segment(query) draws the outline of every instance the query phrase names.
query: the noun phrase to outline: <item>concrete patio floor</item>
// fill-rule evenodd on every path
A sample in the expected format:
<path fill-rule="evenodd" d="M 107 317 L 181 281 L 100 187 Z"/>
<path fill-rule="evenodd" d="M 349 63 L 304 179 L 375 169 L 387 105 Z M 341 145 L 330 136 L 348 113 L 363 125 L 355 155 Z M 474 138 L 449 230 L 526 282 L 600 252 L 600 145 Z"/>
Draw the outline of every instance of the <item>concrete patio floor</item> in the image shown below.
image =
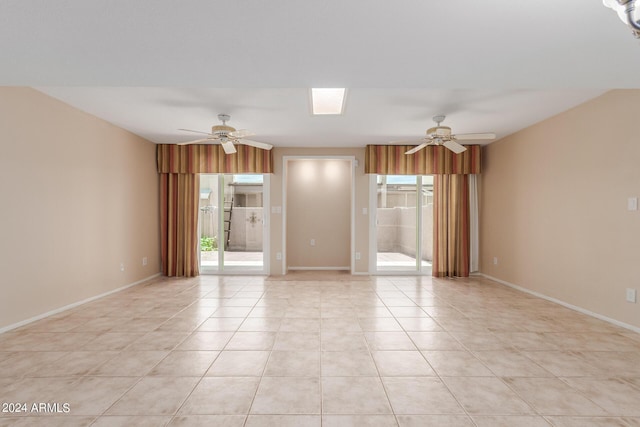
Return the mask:
<path fill-rule="evenodd" d="M 416 264 L 416 259 L 402 253 L 392 252 L 382 252 L 377 254 L 377 266 L 378 270 L 392 270 L 396 271 L 413 269 Z M 262 252 L 228 251 L 224 253 L 224 262 L 226 267 L 262 267 L 264 257 Z M 201 254 L 201 265 L 205 267 L 216 267 L 218 264 L 218 251 L 203 251 Z M 422 263 L 423 268 L 431 266 L 431 262 L 423 260 Z"/>

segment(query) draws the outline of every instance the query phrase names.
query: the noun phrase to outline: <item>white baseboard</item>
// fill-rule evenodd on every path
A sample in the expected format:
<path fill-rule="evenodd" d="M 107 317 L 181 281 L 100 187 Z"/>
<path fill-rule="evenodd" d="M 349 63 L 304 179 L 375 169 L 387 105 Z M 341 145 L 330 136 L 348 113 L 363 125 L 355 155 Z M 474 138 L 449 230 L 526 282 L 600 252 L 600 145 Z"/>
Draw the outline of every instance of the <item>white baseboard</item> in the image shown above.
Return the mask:
<path fill-rule="evenodd" d="M 351 267 L 293 267 L 289 266 L 287 270 L 300 271 L 333 271 L 340 270 L 340 271 L 344 270 L 349 271 Z"/>
<path fill-rule="evenodd" d="M 0 334 L 23 326 L 45 318 L 71 309 L 87 303 L 132 287 L 143 283 L 162 275 L 158 273 L 138 281 L 104 293 L 52 310 L 47 312 L 27 319 L 4 327 L 0 328 Z"/>
<path fill-rule="evenodd" d="M 532 295 L 537 297 L 560 305 L 570 309 L 599 319 L 623 328 L 628 329 L 637 333 L 640 333 L 640 328 L 608 317 L 574 305 L 568 303 L 532 290 L 511 283 L 480 272 L 479 275 L 488 279 L 525 293 Z"/>

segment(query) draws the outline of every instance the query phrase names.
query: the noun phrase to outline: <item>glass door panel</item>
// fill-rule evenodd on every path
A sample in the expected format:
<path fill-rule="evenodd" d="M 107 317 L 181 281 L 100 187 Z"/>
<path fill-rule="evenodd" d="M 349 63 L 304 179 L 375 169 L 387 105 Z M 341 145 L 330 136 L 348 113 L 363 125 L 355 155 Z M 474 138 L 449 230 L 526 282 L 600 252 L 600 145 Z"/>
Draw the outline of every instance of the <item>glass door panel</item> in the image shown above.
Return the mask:
<path fill-rule="evenodd" d="M 202 271 L 218 271 L 220 263 L 220 228 L 219 226 L 220 212 L 218 200 L 219 180 L 219 176 L 215 174 L 200 174 L 200 206 L 199 213 L 200 247 L 200 266 Z"/>
<path fill-rule="evenodd" d="M 377 250 L 377 270 L 382 271 L 415 271 L 417 267 L 416 254 L 416 188 L 417 176 L 400 176 L 382 175 L 378 177 L 377 190 L 376 232 Z"/>
<path fill-rule="evenodd" d="M 420 236 L 421 261 L 420 270 L 423 273 L 431 273 L 433 249 L 433 176 L 420 176 L 421 184 L 420 194 L 421 204 L 421 219 L 419 236 Z"/>
<path fill-rule="evenodd" d="M 224 228 L 225 233 L 224 250 L 224 268 L 236 270 L 263 270 L 264 266 L 263 241 L 264 232 L 264 223 L 263 216 L 264 212 L 263 193 L 264 182 L 263 175 L 249 174 L 224 175 L 224 184 L 223 188 L 224 200 Z"/>
<path fill-rule="evenodd" d="M 263 208 L 264 182 L 263 175 L 201 174 L 200 215 L 199 222 L 200 232 L 201 272 L 244 271 L 254 272 L 264 270 L 263 238 L 264 234 L 264 212 Z"/>
<path fill-rule="evenodd" d="M 432 190 L 433 186 L 432 177 L 414 176 L 408 176 L 378 175 L 376 185 L 377 202 L 376 209 L 376 270 L 382 272 L 388 271 L 409 272 L 430 272 L 432 248 Z"/>

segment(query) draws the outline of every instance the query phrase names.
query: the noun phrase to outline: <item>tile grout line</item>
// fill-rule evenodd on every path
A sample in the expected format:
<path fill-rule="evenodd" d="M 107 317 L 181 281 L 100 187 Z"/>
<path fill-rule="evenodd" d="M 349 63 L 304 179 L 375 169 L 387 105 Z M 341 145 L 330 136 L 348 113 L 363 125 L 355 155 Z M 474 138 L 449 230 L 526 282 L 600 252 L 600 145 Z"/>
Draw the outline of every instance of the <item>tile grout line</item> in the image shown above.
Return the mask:
<path fill-rule="evenodd" d="M 436 376 L 440 382 L 447 390 L 451 395 L 467 417 L 473 424 L 477 426 L 477 424 L 473 418 L 458 398 L 452 391 L 440 375 L 435 369 L 429 362 L 413 339 L 405 329 L 400 322 L 398 322 L 406 335 L 416 348 L 418 352 L 429 366 L 430 366 Z M 441 325 L 442 329 L 451 335 L 453 339 L 459 342 L 456 338 L 452 335 Z M 415 303 L 415 301 L 406 295 L 402 290 L 398 288 L 399 290 L 413 302 Z M 433 319 L 428 313 L 425 312 L 429 317 Z M 394 318 L 397 322 L 397 319 L 394 314 Z M 420 306 L 416 304 L 417 307 L 421 307 Z M 463 347 L 465 346 L 461 343 L 460 343 Z M 434 319 L 438 324 L 437 320 Z"/>
<path fill-rule="evenodd" d="M 379 379 L 388 402 L 395 420 L 397 426 L 401 425 L 399 423 L 398 416 L 389 396 L 388 390 L 383 381 L 378 365 L 375 360 L 372 353 L 370 344 L 366 338 L 365 334 L 365 340 L 370 356 L 373 361 L 375 367 L 378 374 Z M 380 297 L 377 291 L 374 289 L 376 297 L 383 305 L 389 312 L 393 316 L 392 318 L 397 322 L 396 318 L 390 310 L 386 303 Z M 399 326 L 402 328 L 402 325 Z"/>
<path fill-rule="evenodd" d="M 243 423 L 243 427 L 245 427 L 248 422 L 250 414 L 252 409 L 263 379 L 266 368 L 273 353 L 273 347 L 277 339 L 277 335 L 280 329 L 280 325 L 279 325 L 275 335 L 274 342 L 269 351 L 269 354 L 266 361 L 261 374 L 258 378 L 259 378 L 256 388 L 250 403 L 248 407 L 244 422 Z M 266 291 L 266 289 L 260 298 L 252 308 L 252 309 L 247 315 L 242 323 L 238 328 L 238 331 L 242 324 L 247 320 L 249 315 L 258 304 L 259 300 L 263 298 Z"/>
<path fill-rule="evenodd" d="M 219 350 L 216 356 L 209 365 L 203 374 L 191 390 L 183 400 L 176 410 L 172 415 L 167 425 L 168 425 L 174 421 L 178 415 L 180 411 L 184 406 L 184 405 L 189 399 L 205 377 L 207 372 L 219 357 L 226 346 L 233 336 L 232 335 L 221 350 Z M 184 338 L 181 342 L 182 343 L 187 340 L 189 336 L 193 334 L 206 320 L 213 317 L 210 316 L 202 322 Z M 218 306 L 211 315 L 212 315 L 221 307 L 225 307 L 223 306 Z M 181 344 L 177 344 L 172 351 L 179 351 L 175 349 Z M 204 299 L 204 298 L 208 293 L 204 296 L 200 296 L 198 300 Z M 185 309 L 196 303 L 197 301 L 185 308 Z M 239 329 L 240 325 L 238 327 L 234 333 Z M 192 286 L 195 287 L 196 285 Z"/>
<path fill-rule="evenodd" d="M 480 363 L 488 369 L 500 382 L 506 386 L 520 398 L 524 402 L 533 410 L 536 415 L 540 416 L 542 415 L 538 413 L 537 409 L 521 396 L 509 387 L 502 379 L 502 378 L 496 375 L 495 372 L 485 365 L 481 360 L 477 358 L 474 351 L 469 348 L 448 331 L 447 328 L 442 325 L 440 325 L 445 331 L 451 335 L 453 339 L 460 343 L 461 346 L 471 354 L 478 359 Z M 471 420 L 477 426 L 475 418 L 469 414 L 465 407 L 461 404 L 459 400 L 439 374 L 436 371 L 436 373 L 442 382 Z M 435 319 L 437 323 L 437 319 Z"/>

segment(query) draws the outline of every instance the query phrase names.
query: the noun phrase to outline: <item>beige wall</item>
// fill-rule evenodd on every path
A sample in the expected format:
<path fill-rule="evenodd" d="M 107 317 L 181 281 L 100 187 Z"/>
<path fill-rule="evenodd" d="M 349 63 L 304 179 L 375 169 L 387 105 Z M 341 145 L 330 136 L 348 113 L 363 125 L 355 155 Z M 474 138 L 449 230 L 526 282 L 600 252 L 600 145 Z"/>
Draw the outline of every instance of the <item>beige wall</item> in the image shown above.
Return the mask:
<path fill-rule="evenodd" d="M 369 221 L 369 216 L 362 213 L 363 207 L 368 209 L 369 197 L 369 175 L 364 175 L 364 162 L 365 148 L 350 148 L 346 149 L 332 148 L 274 148 L 274 173 L 271 177 L 270 192 L 270 202 L 272 207 L 283 206 L 283 156 L 307 156 L 311 157 L 322 156 L 328 157 L 335 156 L 354 156 L 360 165 L 355 168 L 354 195 L 355 199 L 355 252 L 361 252 L 361 259 L 355 261 L 355 273 L 368 273 Z M 270 275 L 281 275 L 287 270 L 283 268 L 282 261 L 276 259 L 276 253 L 284 251 L 283 236 L 283 214 L 270 213 L 270 249 L 271 253 L 270 268 Z"/>
<path fill-rule="evenodd" d="M 480 212 L 481 272 L 491 276 L 636 327 L 640 327 L 640 304 L 625 303 L 625 288 L 640 288 L 640 211 L 627 211 L 627 197 L 640 197 L 640 139 L 638 135 L 637 108 L 640 104 L 640 90 L 614 90 L 588 102 L 485 147 L 481 187 Z M 493 257 L 498 257 L 498 265 L 493 265 Z"/>
<path fill-rule="evenodd" d="M 141 280 L 159 272 L 158 180 L 155 165 L 155 148 L 154 144 L 29 88 L 0 87 L 0 190 L 1 204 L 0 269 L 2 276 L 0 284 L 0 329 L 59 308 Z M 148 265 L 142 267 L 142 259 L 148 256 Z M 125 272 L 120 271 L 120 262 L 125 263 Z"/>
<path fill-rule="evenodd" d="M 289 268 L 323 268 L 334 267 L 350 269 L 351 263 L 350 249 L 351 241 L 351 202 L 352 170 L 350 161 L 339 159 L 293 159 L 286 162 L 286 213 L 287 231 L 286 258 Z M 313 238 L 314 246 L 310 243 Z"/>

